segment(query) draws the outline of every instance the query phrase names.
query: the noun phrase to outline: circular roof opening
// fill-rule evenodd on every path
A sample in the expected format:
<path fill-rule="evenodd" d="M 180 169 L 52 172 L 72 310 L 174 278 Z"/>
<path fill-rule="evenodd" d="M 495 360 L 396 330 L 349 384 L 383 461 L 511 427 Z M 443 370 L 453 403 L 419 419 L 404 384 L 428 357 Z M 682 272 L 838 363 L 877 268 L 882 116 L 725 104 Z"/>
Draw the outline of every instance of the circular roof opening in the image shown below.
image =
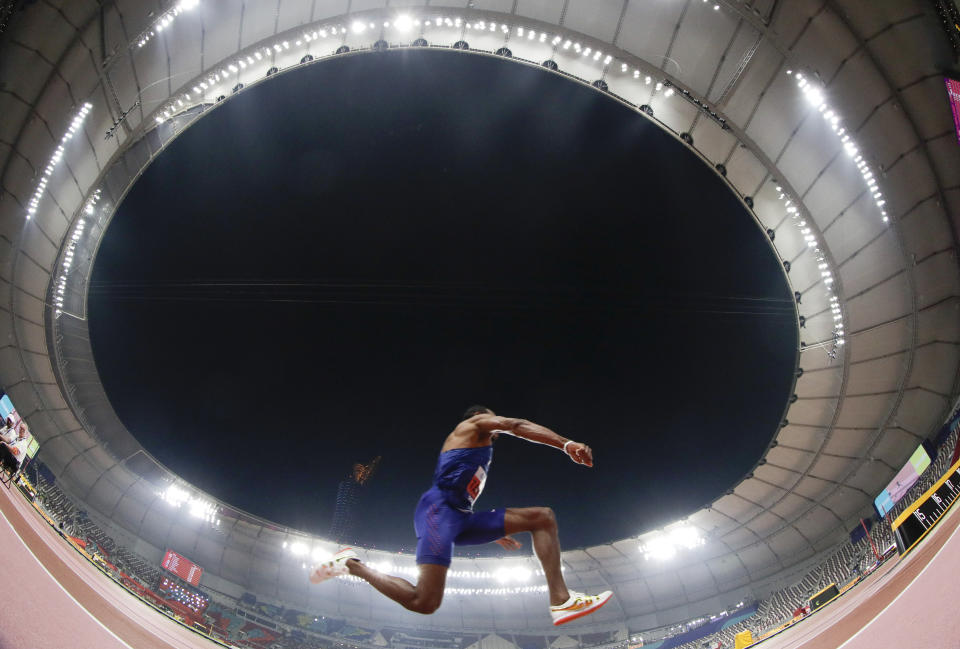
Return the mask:
<path fill-rule="evenodd" d="M 623 538 L 680 518 L 719 495 L 754 466 L 779 424 L 793 383 L 797 345 L 794 301 L 766 235 L 711 165 L 641 114 L 607 96 L 544 70 L 496 58 L 435 51 L 389 51 L 380 56 L 352 56 L 300 67 L 238 94 L 185 132 L 148 169 L 119 209 L 99 251 L 90 292 L 90 333 L 103 383 L 120 418 L 152 454 L 197 486 L 254 514 L 320 534 L 329 532 L 338 484 L 356 463 L 383 456 L 377 474 L 365 485 L 352 530 L 355 541 L 384 548 L 412 546 L 410 514 L 420 492 L 427 488 L 440 445 L 466 405 L 483 402 L 502 414 L 530 418 L 595 448 L 596 469 L 578 468 L 555 451 L 513 439 L 500 439 L 481 507 L 551 505 L 559 514 L 562 541 L 569 547 Z"/>

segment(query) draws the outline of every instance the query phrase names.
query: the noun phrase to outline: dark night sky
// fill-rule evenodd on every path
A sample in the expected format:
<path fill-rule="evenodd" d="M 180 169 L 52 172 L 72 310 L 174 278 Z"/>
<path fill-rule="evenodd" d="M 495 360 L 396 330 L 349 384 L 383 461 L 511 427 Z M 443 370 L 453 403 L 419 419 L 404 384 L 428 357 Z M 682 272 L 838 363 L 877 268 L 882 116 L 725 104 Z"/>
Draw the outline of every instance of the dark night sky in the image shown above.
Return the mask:
<path fill-rule="evenodd" d="M 329 528 L 338 483 L 356 462 L 383 455 L 379 471 L 365 489 L 354 540 L 382 548 L 413 547 L 412 512 L 420 493 L 428 487 L 440 444 L 468 405 L 482 402 L 501 414 L 532 419 L 595 448 L 596 468 L 579 468 L 557 451 L 508 437 L 497 442 L 490 478 L 478 507 L 550 505 L 557 511 L 565 548 L 610 541 L 674 521 L 719 496 L 753 465 L 773 434 L 790 390 L 796 342 L 790 295 L 766 238 L 716 175 L 683 146 L 616 101 L 550 73 L 483 57 L 432 50 L 345 57 L 294 71 L 243 93 L 201 120 L 154 162 L 121 205 L 98 253 L 90 295 L 91 340 L 103 382 L 119 417 L 151 453 L 190 482 L 227 502 L 272 520 L 323 535 Z"/>

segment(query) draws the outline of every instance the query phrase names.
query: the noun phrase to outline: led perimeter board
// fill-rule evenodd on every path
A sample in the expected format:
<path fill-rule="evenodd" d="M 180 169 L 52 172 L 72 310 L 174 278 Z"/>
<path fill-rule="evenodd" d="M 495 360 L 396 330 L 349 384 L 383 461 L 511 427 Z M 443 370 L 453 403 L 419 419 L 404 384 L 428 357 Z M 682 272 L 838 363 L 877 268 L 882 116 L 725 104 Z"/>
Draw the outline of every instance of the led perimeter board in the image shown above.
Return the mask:
<path fill-rule="evenodd" d="M 944 79 L 955 125 L 955 132 L 960 143 L 960 81 L 949 78 Z"/>
<path fill-rule="evenodd" d="M 960 497 L 960 462 L 956 462 L 937 482 L 898 517 L 891 526 L 895 539 L 898 551 L 901 556 L 913 548 L 944 515 Z"/>

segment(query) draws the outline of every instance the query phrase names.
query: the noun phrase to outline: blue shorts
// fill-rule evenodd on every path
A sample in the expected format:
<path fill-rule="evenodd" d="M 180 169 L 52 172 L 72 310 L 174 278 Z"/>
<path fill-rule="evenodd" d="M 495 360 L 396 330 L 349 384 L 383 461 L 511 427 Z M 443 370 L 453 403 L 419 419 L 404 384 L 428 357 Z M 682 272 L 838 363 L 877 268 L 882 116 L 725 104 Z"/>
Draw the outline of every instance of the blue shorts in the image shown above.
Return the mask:
<path fill-rule="evenodd" d="M 450 566 L 454 545 L 475 545 L 489 543 L 504 536 L 504 508 L 482 512 L 465 512 L 455 508 L 448 504 L 442 491 L 434 487 L 423 494 L 416 508 L 414 519 L 414 526 L 418 540 L 416 555 L 417 564 L 434 564 Z"/>

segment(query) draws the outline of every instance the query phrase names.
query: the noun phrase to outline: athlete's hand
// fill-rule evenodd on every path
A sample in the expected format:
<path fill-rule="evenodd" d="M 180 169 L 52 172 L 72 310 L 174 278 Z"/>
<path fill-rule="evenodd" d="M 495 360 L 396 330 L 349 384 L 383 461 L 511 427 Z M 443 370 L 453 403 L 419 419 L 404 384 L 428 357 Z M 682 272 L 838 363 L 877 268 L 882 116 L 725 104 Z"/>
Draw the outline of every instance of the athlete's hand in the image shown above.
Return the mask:
<path fill-rule="evenodd" d="M 517 550 L 522 547 L 522 543 L 509 536 L 506 536 L 494 541 L 499 545 L 505 549 L 511 551 Z"/>
<path fill-rule="evenodd" d="M 592 449 L 587 445 L 577 442 L 570 442 L 566 447 L 565 452 L 572 460 L 578 464 L 584 465 L 590 467 L 594 466 L 593 465 Z"/>

